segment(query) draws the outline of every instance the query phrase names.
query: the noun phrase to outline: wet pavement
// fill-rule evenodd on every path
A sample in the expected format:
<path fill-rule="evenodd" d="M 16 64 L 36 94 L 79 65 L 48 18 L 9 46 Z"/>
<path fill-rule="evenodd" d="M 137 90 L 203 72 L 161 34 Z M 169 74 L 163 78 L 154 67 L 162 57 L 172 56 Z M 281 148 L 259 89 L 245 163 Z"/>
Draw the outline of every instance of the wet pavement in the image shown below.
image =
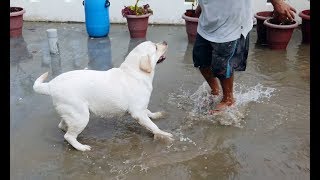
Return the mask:
<path fill-rule="evenodd" d="M 309 45 L 301 43 L 301 30 L 296 28 L 286 51 L 274 51 L 256 44 L 256 29 L 252 30 L 251 35 L 247 71 L 235 73 L 235 88 L 236 106 L 223 113 L 215 115 L 207 115 L 208 110 L 216 105 L 222 97 L 209 95 L 209 88 L 197 69 L 192 65 L 192 44 L 188 43 L 184 26 L 171 26 L 159 25 L 149 26 L 146 40 L 157 41 L 167 40 L 169 47 L 166 60 L 157 66 L 153 83 L 154 87 L 149 106 L 151 111 L 163 110 L 167 112 L 167 118 L 154 121 L 160 128 L 173 134 L 175 141 L 170 144 L 154 141 L 152 135 L 129 116 L 117 118 L 103 118 L 92 115 L 88 125 L 79 136 L 79 141 L 92 147 L 92 151 L 84 152 L 76 151 L 63 138 L 64 133 L 58 128 L 59 117 L 53 108 L 51 97 L 34 93 L 32 87 L 35 79 L 43 73 L 49 71 L 49 80 L 64 72 L 77 69 L 107 70 L 120 65 L 129 51 L 144 39 L 134 40 L 129 37 L 127 26 L 112 24 L 108 38 L 89 38 L 83 23 L 68 24 L 62 23 L 24 22 L 23 37 L 10 40 L 10 177 L 15 180 L 22 179 L 138 179 L 181 179 L 185 180 L 212 179 L 310 179 L 310 60 Z M 46 32 L 50 28 L 56 28 L 58 32 L 60 56 L 50 56 Z"/>

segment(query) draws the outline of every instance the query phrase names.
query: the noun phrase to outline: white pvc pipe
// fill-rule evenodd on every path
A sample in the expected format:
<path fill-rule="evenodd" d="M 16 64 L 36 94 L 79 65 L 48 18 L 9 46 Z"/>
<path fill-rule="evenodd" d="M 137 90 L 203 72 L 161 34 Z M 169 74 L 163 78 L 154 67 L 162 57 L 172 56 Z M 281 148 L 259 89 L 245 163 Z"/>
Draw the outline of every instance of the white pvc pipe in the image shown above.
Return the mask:
<path fill-rule="evenodd" d="M 48 29 L 46 30 L 47 34 L 48 40 L 50 51 L 50 53 L 55 54 L 59 54 L 58 43 L 57 44 L 58 38 L 57 33 L 57 29 Z"/>

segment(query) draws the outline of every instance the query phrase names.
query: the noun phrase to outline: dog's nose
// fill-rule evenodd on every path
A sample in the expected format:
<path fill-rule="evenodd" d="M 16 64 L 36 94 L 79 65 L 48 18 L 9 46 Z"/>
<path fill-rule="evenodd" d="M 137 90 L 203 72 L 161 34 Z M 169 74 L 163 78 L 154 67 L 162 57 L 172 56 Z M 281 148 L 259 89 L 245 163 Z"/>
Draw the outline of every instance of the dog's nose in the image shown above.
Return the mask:
<path fill-rule="evenodd" d="M 167 42 L 165 41 L 161 42 L 165 45 L 167 45 Z"/>

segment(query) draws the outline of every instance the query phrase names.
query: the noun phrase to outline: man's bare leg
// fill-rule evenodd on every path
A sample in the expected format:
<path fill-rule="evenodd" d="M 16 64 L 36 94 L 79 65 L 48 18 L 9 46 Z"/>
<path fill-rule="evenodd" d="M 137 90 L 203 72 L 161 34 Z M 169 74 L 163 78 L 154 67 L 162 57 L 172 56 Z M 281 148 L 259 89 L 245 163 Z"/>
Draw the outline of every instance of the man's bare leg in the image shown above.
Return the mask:
<path fill-rule="evenodd" d="M 219 93 L 219 88 L 218 81 L 216 77 L 214 77 L 213 73 L 211 71 L 210 67 L 205 67 L 207 68 L 199 68 L 201 73 L 209 85 L 212 91 L 211 92 L 212 95 L 218 95 Z"/>
<path fill-rule="evenodd" d="M 235 102 L 233 95 L 233 83 L 234 77 L 233 75 L 229 78 L 223 79 L 219 79 L 222 87 L 223 93 L 223 97 L 220 103 L 216 105 L 215 109 L 210 112 L 211 113 L 213 113 L 221 111 L 228 107 L 233 105 Z"/>

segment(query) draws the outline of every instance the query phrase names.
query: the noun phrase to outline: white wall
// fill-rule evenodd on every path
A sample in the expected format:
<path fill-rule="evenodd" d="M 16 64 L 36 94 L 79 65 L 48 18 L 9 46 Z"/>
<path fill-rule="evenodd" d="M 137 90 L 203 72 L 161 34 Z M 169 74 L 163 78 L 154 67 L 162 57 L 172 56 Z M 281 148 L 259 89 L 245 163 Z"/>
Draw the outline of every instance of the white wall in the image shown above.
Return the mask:
<path fill-rule="evenodd" d="M 25 8 L 26 12 L 24 15 L 24 20 L 31 21 L 59 21 L 66 22 L 64 21 L 84 22 L 85 17 L 84 8 L 82 4 L 82 0 L 15 0 L 10 1 L 10 6 L 20 6 Z M 186 9 L 191 8 L 191 5 L 184 3 L 184 0 L 140 0 L 139 5 L 148 3 L 154 11 L 154 15 L 150 16 L 149 21 L 150 23 L 171 24 L 183 24 L 184 20 L 180 17 L 185 10 Z M 131 5 L 135 3 L 135 0 L 109 0 L 111 4 L 109 8 L 110 22 L 113 23 L 123 23 L 127 20 L 121 16 L 121 9 L 126 5 Z M 310 4 L 309 0 L 288 0 L 288 3 L 295 7 L 298 13 L 302 10 L 310 8 Z M 266 2 L 266 0 L 253 0 L 254 4 L 254 11 L 271 10 L 273 9 L 272 5 Z M 296 15 L 296 20 L 301 23 L 301 18 Z"/>

